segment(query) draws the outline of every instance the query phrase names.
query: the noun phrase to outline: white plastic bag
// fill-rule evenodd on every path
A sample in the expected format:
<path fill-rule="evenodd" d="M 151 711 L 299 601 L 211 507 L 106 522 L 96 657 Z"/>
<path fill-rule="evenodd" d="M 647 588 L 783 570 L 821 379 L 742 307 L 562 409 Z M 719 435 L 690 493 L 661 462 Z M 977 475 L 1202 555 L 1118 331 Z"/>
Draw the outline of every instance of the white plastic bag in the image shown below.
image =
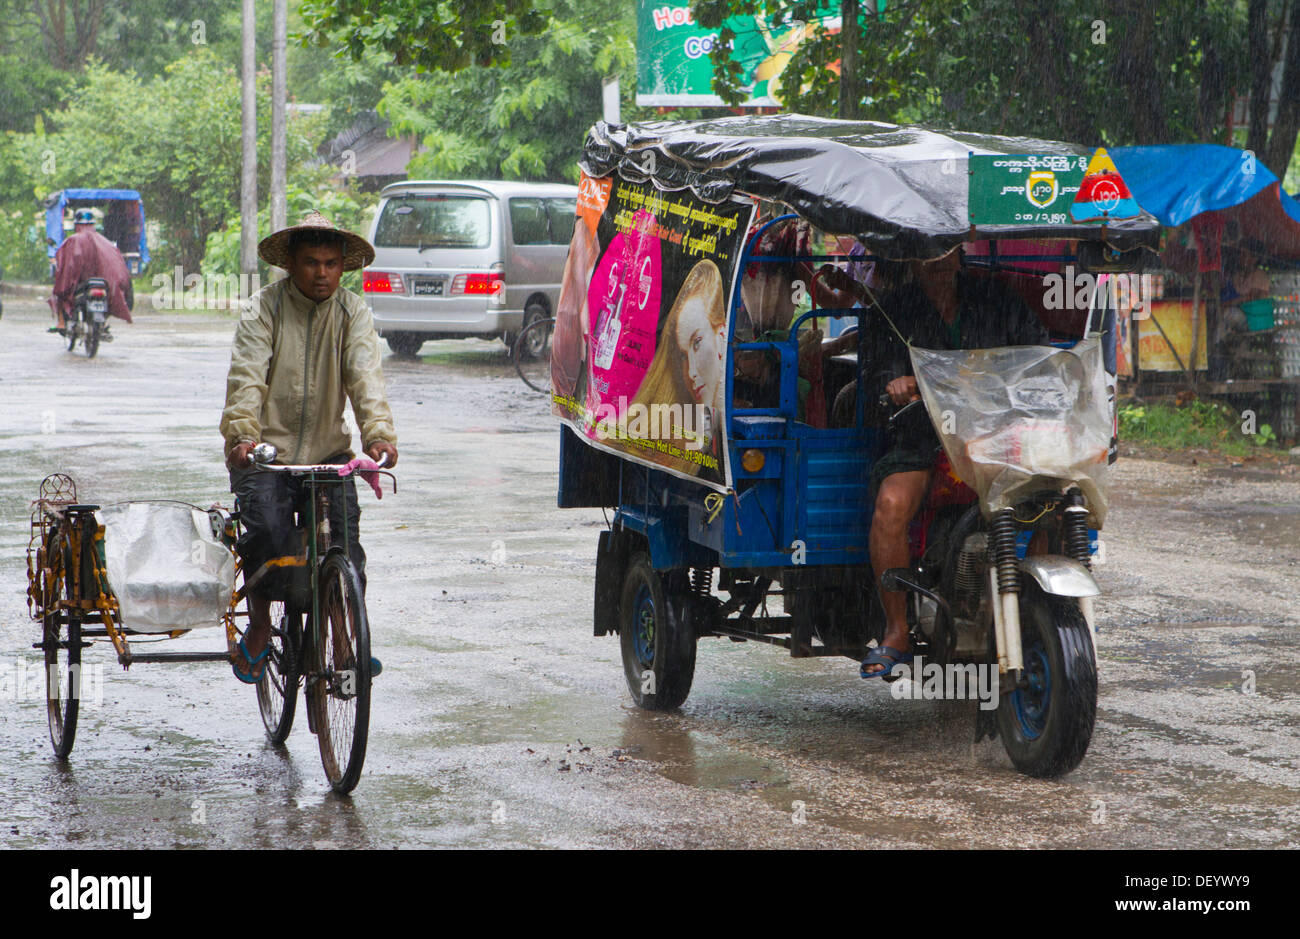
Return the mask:
<path fill-rule="evenodd" d="M 142 632 L 159 632 L 219 625 L 222 614 L 227 610 L 234 583 L 236 557 L 213 535 L 207 513 L 181 502 L 127 502 L 102 509 L 97 515 L 105 528 L 104 547 L 109 582 L 117 599 L 123 626 Z"/>
<path fill-rule="evenodd" d="M 990 515 L 1037 491 L 1078 485 L 1087 500 L 1090 527 L 1101 529 L 1107 509 L 1108 454 L 1112 425 L 1100 340 L 1094 336 L 1066 351 L 1046 346 L 1024 346 L 962 351 L 940 351 L 911 348 L 911 357 L 920 392 L 955 473 L 980 495 L 982 511 Z"/>

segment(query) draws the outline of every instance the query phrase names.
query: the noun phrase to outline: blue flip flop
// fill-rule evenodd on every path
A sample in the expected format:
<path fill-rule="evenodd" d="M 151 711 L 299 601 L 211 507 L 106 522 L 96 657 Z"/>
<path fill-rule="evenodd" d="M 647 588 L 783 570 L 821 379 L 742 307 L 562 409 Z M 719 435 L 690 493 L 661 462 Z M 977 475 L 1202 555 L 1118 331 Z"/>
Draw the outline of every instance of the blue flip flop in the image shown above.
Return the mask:
<path fill-rule="evenodd" d="M 250 667 L 247 672 L 241 672 L 237 662 L 232 661 L 232 669 L 236 677 L 245 684 L 256 684 L 260 682 L 265 673 L 267 665 L 264 660 L 268 659 L 271 649 L 269 638 L 266 648 L 255 658 L 251 658 L 247 650 L 242 636 L 236 648 Z M 263 663 L 261 669 L 254 674 L 253 670 L 259 662 Z"/>
<path fill-rule="evenodd" d="M 911 663 L 914 659 L 912 652 L 904 652 L 893 647 L 881 645 L 876 648 L 861 662 L 860 677 L 864 679 L 877 678 L 883 678 L 887 681 L 896 681 L 897 677 L 889 677 L 897 666 Z M 881 671 L 870 672 L 866 669 L 872 665 L 879 665 L 883 667 Z"/>

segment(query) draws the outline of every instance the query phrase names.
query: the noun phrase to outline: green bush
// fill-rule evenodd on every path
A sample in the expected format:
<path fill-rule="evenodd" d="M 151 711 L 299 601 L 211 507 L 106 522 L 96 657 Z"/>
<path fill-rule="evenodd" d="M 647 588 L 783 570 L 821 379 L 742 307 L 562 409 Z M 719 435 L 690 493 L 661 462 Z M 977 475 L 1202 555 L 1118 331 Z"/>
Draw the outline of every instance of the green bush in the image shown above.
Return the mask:
<path fill-rule="evenodd" d="M 48 260 L 44 246 L 43 216 L 24 208 L 7 207 L 0 207 L 0 271 L 6 281 L 26 280 L 42 282 L 48 280 Z"/>
<path fill-rule="evenodd" d="M 1241 457 L 1259 447 L 1277 443 L 1277 436 L 1269 424 L 1260 424 L 1249 434 L 1250 425 L 1224 404 L 1199 399 L 1182 406 L 1162 404 L 1128 404 L 1119 409 L 1119 437 L 1123 440 L 1139 444 L 1174 449 L 1209 449 Z"/>

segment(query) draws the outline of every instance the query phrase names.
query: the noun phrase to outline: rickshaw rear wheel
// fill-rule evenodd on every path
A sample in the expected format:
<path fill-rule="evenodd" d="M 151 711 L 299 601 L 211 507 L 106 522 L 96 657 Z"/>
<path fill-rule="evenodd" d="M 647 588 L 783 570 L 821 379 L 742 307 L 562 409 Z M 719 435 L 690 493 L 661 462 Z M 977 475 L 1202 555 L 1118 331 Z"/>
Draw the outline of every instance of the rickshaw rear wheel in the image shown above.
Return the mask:
<path fill-rule="evenodd" d="M 44 596 L 42 630 L 48 726 L 55 757 L 64 761 L 69 755 L 74 745 L 79 713 L 79 685 L 81 658 L 81 627 L 79 621 L 53 608 L 62 600 L 67 598 L 65 577 L 56 578 L 52 587 Z M 57 538 L 51 538 L 46 549 L 61 550 L 55 543 Z M 66 573 L 70 559 L 65 551 L 63 569 Z M 66 656 L 60 656 L 60 649 L 66 649 Z M 44 563 L 50 564 L 48 554 L 43 559 Z M 66 660 L 66 676 L 62 662 Z"/>
<path fill-rule="evenodd" d="M 291 731 L 296 711 L 299 672 L 298 659 L 298 638 L 301 632 L 301 614 L 291 610 L 281 601 L 271 603 L 272 632 L 270 638 L 271 650 L 265 672 L 257 687 L 258 706 L 269 740 L 276 745 L 284 744 Z"/>
<path fill-rule="evenodd" d="M 1025 668 L 1023 686 L 1001 696 L 997 714 L 998 731 L 1008 754 L 1018 771 L 1037 778 L 1054 778 L 1074 770 L 1084 758 L 1094 729 L 1097 697 L 1097 677 L 1095 657 L 1088 626 L 1075 600 L 1047 595 L 1032 582 L 1022 587 L 1020 606 L 1022 644 Z"/>
<path fill-rule="evenodd" d="M 650 710 L 669 710 L 680 706 L 689 695 L 694 675 L 697 641 L 687 626 L 683 613 L 689 589 L 685 571 L 656 572 L 647 553 L 635 552 L 629 559 L 620 596 L 619 633 L 625 676 L 634 701 L 639 707 Z"/>

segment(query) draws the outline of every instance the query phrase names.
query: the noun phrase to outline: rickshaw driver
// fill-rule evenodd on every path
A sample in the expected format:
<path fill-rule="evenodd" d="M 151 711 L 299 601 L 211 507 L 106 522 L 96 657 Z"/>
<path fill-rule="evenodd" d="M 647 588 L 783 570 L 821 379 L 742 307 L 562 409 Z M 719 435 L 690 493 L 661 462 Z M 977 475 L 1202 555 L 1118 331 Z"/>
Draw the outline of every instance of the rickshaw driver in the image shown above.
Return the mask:
<path fill-rule="evenodd" d="M 374 259 L 374 249 L 358 234 L 336 228 L 318 212 L 310 212 L 299 225 L 276 232 L 259 243 L 259 256 L 269 265 L 287 270 L 288 276 L 265 287 L 247 301 L 235 334 L 225 407 L 220 424 L 233 491 L 239 499 L 242 534 L 236 546 L 245 572 L 250 577 L 269 559 L 299 553 L 294 505 L 306 491 L 298 477 L 250 470 L 252 449 L 262 440 L 276 446 L 284 463 L 345 463 L 352 460 L 351 435 L 344 422 L 344 398 L 351 400 L 365 454 L 377 461 L 384 455 L 390 468 L 398 461 L 393 417 L 385 396 L 378 339 L 370 310 L 362 298 L 338 285 L 343 271 L 361 268 Z M 231 661 L 237 678 L 246 683 L 260 682 L 269 652 L 270 604 L 284 589 L 283 577 L 269 576 L 249 594 L 249 626 Z M 348 551 L 365 589 L 365 554 L 357 538 L 359 514 L 354 478 L 349 478 L 330 506 L 330 530 L 341 533 L 345 517 L 349 534 Z"/>
<path fill-rule="evenodd" d="M 960 253 L 956 250 L 931 262 L 908 262 L 912 279 L 881 298 L 881 307 L 916 346 L 931 349 L 971 349 L 1048 344 L 1050 334 L 1023 300 L 1010 289 L 987 277 L 978 282 L 962 269 Z M 930 483 L 939 440 L 929 419 L 919 419 L 903 429 L 871 471 L 871 482 L 877 493 L 868 546 L 876 582 L 890 568 L 907 567 L 910 559 L 908 527 L 923 505 Z M 912 662 L 904 592 L 879 590 L 887 626 L 879 645 L 861 662 L 861 678 L 886 676 L 898 665 Z M 906 348 L 880 315 L 869 319 L 868 341 L 878 361 L 890 362 L 895 376 L 884 389 L 893 404 L 900 407 L 921 397 Z"/>

